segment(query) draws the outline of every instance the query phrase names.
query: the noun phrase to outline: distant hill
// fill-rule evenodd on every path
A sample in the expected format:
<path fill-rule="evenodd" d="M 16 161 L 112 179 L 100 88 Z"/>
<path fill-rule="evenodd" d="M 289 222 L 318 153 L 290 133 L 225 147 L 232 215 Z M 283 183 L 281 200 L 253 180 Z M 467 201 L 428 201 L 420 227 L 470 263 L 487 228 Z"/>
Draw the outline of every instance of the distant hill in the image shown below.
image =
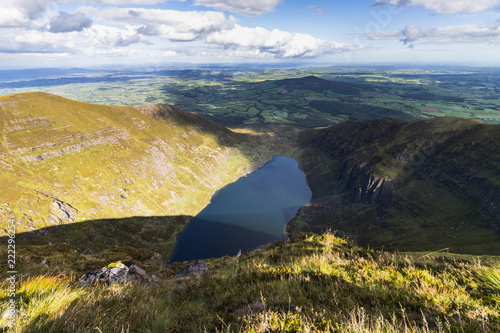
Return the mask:
<path fill-rule="evenodd" d="M 299 78 L 250 82 L 234 82 L 224 88 L 218 85 L 195 86 L 188 89 L 182 89 L 166 84 L 163 89 L 164 95 L 175 96 L 175 104 L 185 110 L 197 112 L 200 116 L 225 126 L 262 128 L 262 126 L 278 124 L 306 128 L 324 127 L 353 118 L 367 120 L 389 118 L 400 120 L 417 120 L 416 116 L 404 112 L 399 108 L 391 108 L 378 105 L 367 105 L 362 102 L 373 95 L 377 96 L 377 86 L 366 84 L 356 84 L 337 81 L 332 81 L 313 76 L 308 76 Z M 385 103 L 381 98 L 380 103 Z"/>
<path fill-rule="evenodd" d="M 360 244 L 402 250 L 436 250 L 446 247 L 453 252 L 500 254 L 500 126 L 483 124 L 475 121 L 449 117 L 416 122 L 407 122 L 387 119 L 370 121 L 352 120 L 321 130 L 308 130 L 300 133 L 299 144 L 303 150 L 300 162 L 313 193 L 313 202 L 300 210 L 299 215 L 288 226 L 291 232 L 308 230 L 317 232 L 329 228 L 336 230 L 357 240 Z"/>
<path fill-rule="evenodd" d="M 243 152 L 241 135 L 232 132 L 226 128 L 174 107 L 163 105 L 154 105 L 130 107 L 117 107 L 87 104 L 44 93 L 26 93 L 0 97 L 0 128 L 1 134 L 0 157 L 0 176 L 1 220 L 6 222 L 12 210 L 18 221 L 18 232 L 31 231 L 43 227 L 93 219 L 159 215 L 194 215 L 206 205 L 215 191 L 224 185 L 253 170 L 256 161 Z"/>
<path fill-rule="evenodd" d="M 359 94 L 363 90 L 370 90 L 374 89 L 367 85 L 361 85 L 343 82 L 326 80 L 315 76 L 305 76 L 307 77 L 278 80 L 272 81 L 267 81 L 275 84 L 281 86 L 288 91 L 303 90 L 310 90 L 315 91 L 319 90 L 324 91 L 331 91 L 339 94 L 350 95 L 355 95 Z"/>
<path fill-rule="evenodd" d="M 315 76 L 306 76 L 306 77 L 273 81 L 266 81 L 275 85 L 282 94 L 302 94 L 309 91 L 311 95 L 304 98 L 308 101 L 308 107 L 318 113 L 327 114 L 334 117 L 343 116 L 359 119 L 366 120 L 388 118 L 399 120 L 416 120 L 416 118 L 401 111 L 383 107 L 366 105 L 360 104 L 356 97 L 364 91 L 374 91 L 374 86 L 326 80 Z M 324 94 L 325 97 L 320 97 L 313 94 Z M 335 98 L 338 100 L 331 100 Z"/>

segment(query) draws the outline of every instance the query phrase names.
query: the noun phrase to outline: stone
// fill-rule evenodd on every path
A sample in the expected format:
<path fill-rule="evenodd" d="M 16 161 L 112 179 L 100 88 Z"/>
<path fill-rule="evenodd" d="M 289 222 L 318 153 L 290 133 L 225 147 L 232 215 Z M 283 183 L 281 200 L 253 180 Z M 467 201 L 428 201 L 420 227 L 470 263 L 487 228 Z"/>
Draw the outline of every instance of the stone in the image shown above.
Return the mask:
<path fill-rule="evenodd" d="M 136 273 L 140 275 L 141 277 L 145 278 L 147 277 L 147 273 L 143 269 L 138 266 L 134 264 L 129 267 L 129 270 L 131 274 Z"/>
<path fill-rule="evenodd" d="M 150 282 L 147 273 L 141 268 L 131 261 L 117 261 L 119 262 L 112 263 L 107 266 L 87 273 L 79 279 L 80 286 L 89 286 L 93 284 L 103 283 L 110 284 L 125 284 L 131 281 L 145 281 Z"/>
<path fill-rule="evenodd" d="M 57 200 L 53 198 L 53 201 L 49 209 L 49 215 L 48 219 L 51 224 L 56 225 L 65 224 L 74 222 L 76 215 L 78 215 L 78 210 L 73 207 L 67 203 Z"/>
<path fill-rule="evenodd" d="M 234 312 L 234 313 L 237 317 L 241 317 L 245 316 L 250 315 L 257 312 L 261 312 L 265 310 L 265 304 L 261 301 L 257 301 L 245 306 L 241 307 Z"/>
<path fill-rule="evenodd" d="M 79 285 L 82 286 L 89 286 L 95 283 L 109 282 L 108 278 L 109 278 L 110 269 L 107 267 L 103 267 L 103 268 L 95 270 L 92 271 L 85 274 L 79 281 Z"/>
<path fill-rule="evenodd" d="M 175 278 L 190 277 L 198 276 L 202 274 L 203 272 L 208 271 L 208 267 L 205 261 L 203 260 L 197 260 L 192 264 L 181 269 L 174 277 Z"/>
<path fill-rule="evenodd" d="M 147 263 L 149 263 L 153 265 L 158 266 L 160 267 L 164 265 L 163 261 L 163 257 L 158 253 L 154 253 L 152 257 L 148 260 L 147 259 Z"/>
<path fill-rule="evenodd" d="M 131 276 L 129 273 L 129 268 L 125 265 L 123 263 L 119 262 L 120 263 L 116 263 L 110 270 L 109 273 L 108 278 L 112 285 L 113 284 L 124 284 L 131 280 Z"/>

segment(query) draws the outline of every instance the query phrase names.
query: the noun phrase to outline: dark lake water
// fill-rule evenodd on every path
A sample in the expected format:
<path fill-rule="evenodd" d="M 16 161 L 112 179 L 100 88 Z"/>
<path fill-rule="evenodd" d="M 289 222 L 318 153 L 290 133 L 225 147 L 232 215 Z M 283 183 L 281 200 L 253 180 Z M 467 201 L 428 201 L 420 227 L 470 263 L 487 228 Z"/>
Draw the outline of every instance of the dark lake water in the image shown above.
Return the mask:
<path fill-rule="evenodd" d="M 202 211 L 189 222 L 184 230 L 177 238 L 176 247 L 169 262 L 183 261 L 236 255 L 239 251 L 244 252 L 251 251 L 263 245 L 280 240 L 287 240 L 289 236 L 285 234 L 286 223 L 294 217 L 298 209 L 308 203 L 311 198 L 311 191 L 307 185 L 305 175 L 298 167 L 297 161 L 291 158 L 282 156 L 276 156 L 261 168 L 224 187 L 215 193 L 210 202 Z"/>

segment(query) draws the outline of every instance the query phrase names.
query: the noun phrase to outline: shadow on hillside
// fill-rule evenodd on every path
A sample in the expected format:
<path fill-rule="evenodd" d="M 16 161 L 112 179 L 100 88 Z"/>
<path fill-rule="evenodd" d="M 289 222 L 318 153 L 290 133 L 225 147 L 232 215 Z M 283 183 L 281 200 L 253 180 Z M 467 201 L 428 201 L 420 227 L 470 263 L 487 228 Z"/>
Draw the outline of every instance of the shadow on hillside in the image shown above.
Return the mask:
<path fill-rule="evenodd" d="M 30 232 L 21 233 L 17 234 L 15 240 L 18 248 L 33 245 L 45 245 L 66 242 L 81 254 L 95 254 L 116 246 L 128 246 L 136 248 L 145 248 L 150 249 L 160 254 L 166 262 L 175 248 L 176 235 L 180 233 L 192 217 L 185 215 L 178 216 L 167 216 L 133 217 L 117 219 L 101 219 L 47 227 Z M 0 242 L 7 244 L 7 237 L 1 237 Z"/>
<path fill-rule="evenodd" d="M 176 247 L 177 236 L 185 230 L 192 217 L 187 215 L 178 216 L 165 216 L 135 217 L 116 219 L 100 219 L 48 227 L 29 232 L 17 234 L 15 239 L 18 249 L 28 246 L 39 246 L 56 245 L 60 243 L 67 243 L 80 254 L 96 254 L 115 247 L 130 247 L 140 249 L 148 249 L 160 254 L 165 264 L 175 252 L 173 261 L 184 261 L 230 255 L 236 255 L 239 251 L 248 252 L 261 246 L 281 240 L 287 240 L 288 236 L 278 237 L 238 226 L 198 219 L 195 228 L 197 232 L 189 232 L 183 236 L 180 246 Z M 7 243 L 8 237 L 1 237 L 0 242 Z"/>

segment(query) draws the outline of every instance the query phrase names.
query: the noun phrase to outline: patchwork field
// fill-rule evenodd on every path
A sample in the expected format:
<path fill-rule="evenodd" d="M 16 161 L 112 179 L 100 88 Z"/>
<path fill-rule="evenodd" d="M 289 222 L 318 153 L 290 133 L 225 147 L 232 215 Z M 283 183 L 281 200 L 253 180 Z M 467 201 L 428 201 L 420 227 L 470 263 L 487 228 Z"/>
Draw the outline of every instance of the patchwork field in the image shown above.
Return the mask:
<path fill-rule="evenodd" d="M 31 91 L 43 91 L 85 102 L 110 105 L 128 105 L 164 103 L 176 106 L 227 126 L 238 127 L 254 127 L 263 125 L 282 124 L 304 127 L 322 127 L 352 118 L 364 119 L 389 118 L 406 120 L 453 116 L 477 120 L 487 123 L 500 123 L 500 72 L 495 69 L 479 69 L 475 68 L 436 70 L 383 67 L 375 68 L 350 68 L 328 67 L 289 69 L 262 69 L 239 67 L 201 67 L 193 69 L 176 69 L 122 70 L 110 71 L 98 70 L 34 71 L 32 77 L 19 71 L 4 71 L 0 84 L 0 95 Z"/>

